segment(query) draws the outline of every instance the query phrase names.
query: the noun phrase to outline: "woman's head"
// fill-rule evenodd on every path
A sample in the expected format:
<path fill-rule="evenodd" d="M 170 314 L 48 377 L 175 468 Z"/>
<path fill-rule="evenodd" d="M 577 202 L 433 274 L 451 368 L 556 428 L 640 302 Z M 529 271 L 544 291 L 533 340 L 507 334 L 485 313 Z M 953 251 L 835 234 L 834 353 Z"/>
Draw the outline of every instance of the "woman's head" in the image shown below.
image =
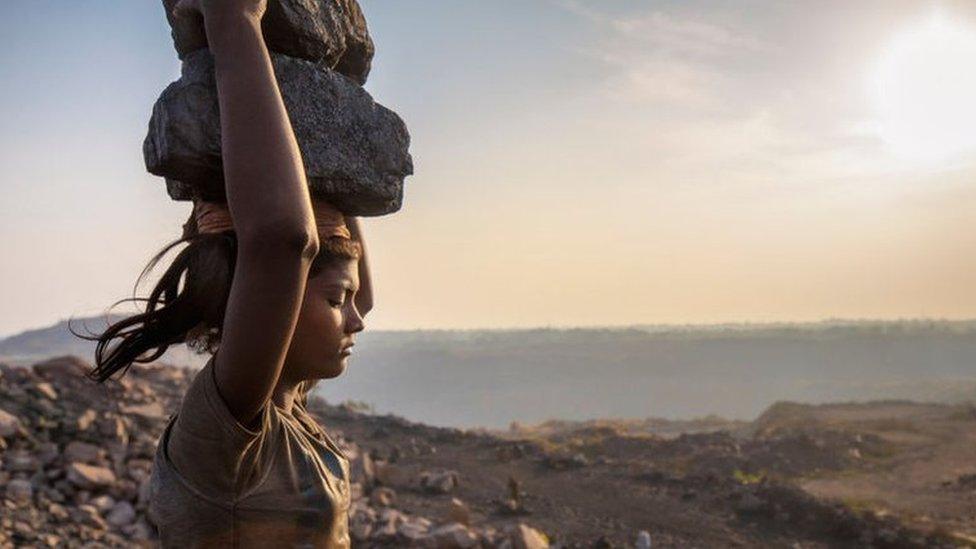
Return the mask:
<path fill-rule="evenodd" d="M 365 329 L 363 319 L 355 304 L 355 296 L 359 288 L 358 260 L 361 256 L 361 247 L 357 241 L 335 236 L 320 240 L 319 252 L 310 271 L 299 316 L 286 359 L 282 376 L 294 382 L 337 377 L 344 371 L 348 355 L 348 349 L 354 342 L 355 334 Z"/>
<path fill-rule="evenodd" d="M 132 301 L 145 301 L 145 312 L 119 321 L 96 337 L 76 336 L 97 341 L 95 356 L 96 367 L 88 376 L 102 382 L 119 370 L 126 371 L 133 362 L 147 363 L 158 359 L 170 345 L 186 343 L 199 353 L 214 352 L 219 348 L 225 312 L 236 263 L 237 240 L 233 231 L 198 233 L 191 217 L 180 239 L 169 244 L 154 256 L 138 278 L 136 286 L 167 252 L 182 243 L 188 244 L 173 260 L 147 298 L 131 298 Z M 339 376 L 345 365 L 345 357 L 340 356 L 341 349 L 353 340 L 353 334 L 363 329 L 362 319 L 352 302 L 352 291 L 358 288 L 358 260 L 361 255 L 361 245 L 356 241 L 338 235 L 320 239 L 319 253 L 311 267 L 295 334 L 287 354 L 284 375 L 295 382 Z M 109 346 L 117 338 L 117 345 Z"/>

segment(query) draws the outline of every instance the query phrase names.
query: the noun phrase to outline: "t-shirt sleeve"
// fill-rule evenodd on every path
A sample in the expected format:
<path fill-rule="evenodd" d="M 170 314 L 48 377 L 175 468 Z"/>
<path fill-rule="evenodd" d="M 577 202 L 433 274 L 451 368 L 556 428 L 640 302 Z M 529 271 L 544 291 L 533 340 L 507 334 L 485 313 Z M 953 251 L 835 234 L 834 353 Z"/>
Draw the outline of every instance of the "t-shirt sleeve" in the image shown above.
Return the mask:
<path fill-rule="evenodd" d="M 167 454 L 181 476 L 202 492 L 232 499 L 236 496 L 241 487 L 242 475 L 247 475 L 258 456 L 264 439 L 273 427 L 270 404 L 263 409 L 258 429 L 251 429 L 243 425 L 232 415 L 218 389 L 216 382 L 213 356 L 204 367 L 199 371 L 185 394 L 170 435 L 167 447 Z"/>

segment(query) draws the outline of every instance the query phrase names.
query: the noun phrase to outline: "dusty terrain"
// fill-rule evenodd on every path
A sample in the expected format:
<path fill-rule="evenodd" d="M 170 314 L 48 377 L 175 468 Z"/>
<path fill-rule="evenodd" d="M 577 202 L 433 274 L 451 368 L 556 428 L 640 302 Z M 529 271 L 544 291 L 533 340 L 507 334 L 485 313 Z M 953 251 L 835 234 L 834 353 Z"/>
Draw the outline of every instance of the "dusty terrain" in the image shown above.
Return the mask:
<path fill-rule="evenodd" d="M 349 523 L 357 547 L 634 547 L 642 533 L 656 547 L 973 547 L 976 529 L 976 407 L 894 402 L 811 406 L 777 403 L 753 422 L 732 422 L 716 418 L 679 422 L 656 420 L 553 422 L 496 432 L 431 427 L 394 416 L 368 414 L 351 403 L 336 406 L 317 399 L 310 408 L 353 461 L 354 508 Z M 0 468 L 0 546 L 153 546 L 156 532 L 145 513 L 147 464 L 166 419 L 174 412 L 193 373 L 161 364 L 134 366 L 124 378 L 99 386 L 81 376 L 87 363 L 76 357 L 61 357 L 27 368 L 0 365 Z"/>
<path fill-rule="evenodd" d="M 638 531 L 649 531 L 655 547 L 837 547 L 903 547 L 966 546 L 976 529 L 976 487 L 970 475 L 976 472 L 975 447 L 976 417 L 971 408 L 884 402 L 875 404 L 808 406 L 779 403 L 750 425 L 729 422 L 730 431 L 714 420 L 682 423 L 685 429 L 711 431 L 674 436 L 674 428 L 659 420 L 641 435 L 626 421 L 617 429 L 612 421 L 539 428 L 521 426 L 516 433 L 472 433 L 413 424 L 392 416 L 366 417 L 338 408 L 322 408 L 323 422 L 387 460 L 393 453 L 402 478 L 389 482 L 397 491 L 401 507 L 432 516 L 444 516 L 450 496 L 430 497 L 409 483 L 422 469 L 449 468 L 461 472 L 461 481 L 452 494 L 469 504 L 477 523 L 500 525 L 510 516 L 499 502 L 509 496 L 508 478 L 519 481 L 527 520 L 557 541 L 580 547 L 633 546 Z M 918 431 L 934 430 L 933 434 L 909 439 L 900 429 L 907 427 L 905 416 L 916 418 Z M 898 476 L 903 468 L 911 468 L 917 476 L 908 482 Z M 920 486 L 926 488 L 924 502 L 915 501 Z M 927 518 L 912 510 L 925 508 Z M 937 462 L 925 456 L 941 455 Z"/>

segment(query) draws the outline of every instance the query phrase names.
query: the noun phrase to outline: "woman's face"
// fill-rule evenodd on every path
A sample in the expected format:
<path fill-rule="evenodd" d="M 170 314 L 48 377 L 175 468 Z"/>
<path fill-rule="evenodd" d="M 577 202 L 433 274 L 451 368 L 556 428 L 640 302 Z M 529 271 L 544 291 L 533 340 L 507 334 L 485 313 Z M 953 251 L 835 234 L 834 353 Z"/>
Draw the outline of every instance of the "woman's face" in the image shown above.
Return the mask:
<path fill-rule="evenodd" d="M 364 329 L 364 322 L 354 304 L 354 297 L 359 288 L 358 259 L 340 260 L 327 266 L 315 276 L 308 279 L 303 302 L 286 361 L 289 379 L 298 381 L 337 377 L 343 373 L 350 351 L 349 347 L 354 341 L 354 334 Z"/>

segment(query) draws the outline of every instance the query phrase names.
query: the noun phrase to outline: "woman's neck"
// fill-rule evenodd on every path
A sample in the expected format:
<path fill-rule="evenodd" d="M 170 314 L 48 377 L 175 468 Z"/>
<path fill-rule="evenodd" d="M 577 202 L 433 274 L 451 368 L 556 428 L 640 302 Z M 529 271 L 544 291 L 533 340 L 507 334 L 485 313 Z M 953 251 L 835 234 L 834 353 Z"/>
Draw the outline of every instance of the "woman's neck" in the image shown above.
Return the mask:
<path fill-rule="evenodd" d="M 288 414 L 293 416 L 292 412 L 295 402 L 298 397 L 298 392 L 301 382 L 295 382 L 280 378 L 273 392 L 272 399 L 273 403 Z"/>

